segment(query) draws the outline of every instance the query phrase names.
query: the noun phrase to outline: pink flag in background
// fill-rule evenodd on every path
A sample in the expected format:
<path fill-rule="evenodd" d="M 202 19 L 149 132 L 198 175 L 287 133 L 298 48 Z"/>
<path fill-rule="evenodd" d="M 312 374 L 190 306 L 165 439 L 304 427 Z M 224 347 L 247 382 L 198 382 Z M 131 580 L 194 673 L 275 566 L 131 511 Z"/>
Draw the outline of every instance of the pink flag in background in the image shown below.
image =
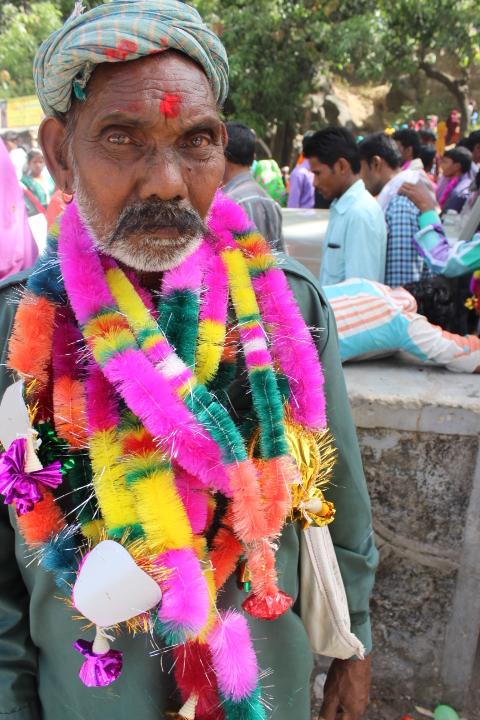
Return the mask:
<path fill-rule="evenodd" d="M 23 191 L 18 181 L 15 169 L 4 143 L 0 140 L 0 279 L 32 266 L 38 255 L 38 248 L 30 229 L 23 197 Z"/>

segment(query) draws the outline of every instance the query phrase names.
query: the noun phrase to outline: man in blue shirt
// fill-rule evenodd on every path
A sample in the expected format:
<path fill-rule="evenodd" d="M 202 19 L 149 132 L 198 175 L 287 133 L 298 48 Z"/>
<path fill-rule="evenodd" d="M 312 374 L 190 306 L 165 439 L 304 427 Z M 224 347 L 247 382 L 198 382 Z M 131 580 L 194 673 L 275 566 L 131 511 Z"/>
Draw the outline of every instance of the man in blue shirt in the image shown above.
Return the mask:
<path fill-rule="evenodd" d="M 326 199 L 334 198 L 330 208 L 330 220 L 324 240 L 320 279 L 322 285 L 336 284 L 352 277 L 360 277 L 384 283 L 387 236 L 386 226 L 382 211 L 375 199 L 369 193 L 360 177 L 360 159 L 354 135 L 347 128 L 333 127 L 316 132 L 308 142 L 304 150 L 304 155 L 309 161 L 310 168 L 314 175 L 314 184 Z"/>

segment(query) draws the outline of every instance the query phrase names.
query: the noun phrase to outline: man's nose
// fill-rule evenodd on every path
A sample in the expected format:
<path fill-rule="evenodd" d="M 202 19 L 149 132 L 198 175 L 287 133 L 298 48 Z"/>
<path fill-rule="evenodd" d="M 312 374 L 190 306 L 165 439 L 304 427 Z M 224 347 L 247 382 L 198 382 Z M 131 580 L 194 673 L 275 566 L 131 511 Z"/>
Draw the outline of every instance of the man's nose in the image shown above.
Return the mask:
<path fill-rule="evenodd" d="M 142 199 L 146 199 L 150 197 L 155 196 L 163 200 L 185 200 L 188 196 L 188 187 L 185 181 L 185 168 L 181 158 L 176 154 L 175 149 L 163 152 L 158 152 L 148 158 L 144 169 L 144 173 L 139 190 L 139 194 Z"/>

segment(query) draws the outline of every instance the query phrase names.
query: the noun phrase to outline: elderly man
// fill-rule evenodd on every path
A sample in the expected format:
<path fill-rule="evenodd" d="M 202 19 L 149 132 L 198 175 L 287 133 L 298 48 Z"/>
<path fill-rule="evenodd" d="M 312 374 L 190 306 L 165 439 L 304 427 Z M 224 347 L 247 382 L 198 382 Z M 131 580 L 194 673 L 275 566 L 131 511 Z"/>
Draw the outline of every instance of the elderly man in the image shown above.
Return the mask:
<path fill-rule="evenodd" d="M 42 45 L 34 62 L 37 91 L 46 115 L 38 135 L 55 184 L 74 199 L 50 233 L 48 247 L 30 276 L 20 274 L 1 290 L 2 337 L 12 336 L 2 359 L 25 383 L 9 389 L 0 412 L 0 429 L 6 451 L 0 464 L 0 488 L 5 497 L 0 524 L 0 712 L 18 720 L 49 720 L 175 717 L 200 720 L 309 719 L 312 659 L 307 634 L 293 607 L 299 593 L 299 550 L 318 530 L 328 545 L 330 525 L 349 609 L 333 617 L 317 592 L 302 613 L 319 638 L 318 618 L 332 618 L 328 636 L 335 658 L 328 675 L 322 717 L 333 720 L 339 707 L 352 720 L 359 717 L 368 702 L 371 646 L 368 604 L 377 558 L 372 535 L 370 507 L 339 357 L 334 320 L 321 289 L 302 267 L 286 258 L 281 268 L 240 207 L 216 192 L 223 178 L 226 132 L 216 110 L 227 95 L 227 58 L 220 42 L 191 7 L 170 0 L 111 3 L 74 16 Z M 322 569 L 302 553 L 302 584 L 308 562 L 313 581 L 335 557 L 322 558 Z M 330 488 L 318 484 L 331 477 L 332 456 L 326 429 L 327 422 L 338 452 Z M 306 444 L 315 462 L 294 462 L 289 451 Z M 5 417 L 16 419 L 13 438 L 5 434 Z M 28 286 L 19 306 L 11 303 L 23 282 Z M 314 341 L 307 327 L 323 328 Z M 13 380 L 3 374 L 3 389 Z"/>

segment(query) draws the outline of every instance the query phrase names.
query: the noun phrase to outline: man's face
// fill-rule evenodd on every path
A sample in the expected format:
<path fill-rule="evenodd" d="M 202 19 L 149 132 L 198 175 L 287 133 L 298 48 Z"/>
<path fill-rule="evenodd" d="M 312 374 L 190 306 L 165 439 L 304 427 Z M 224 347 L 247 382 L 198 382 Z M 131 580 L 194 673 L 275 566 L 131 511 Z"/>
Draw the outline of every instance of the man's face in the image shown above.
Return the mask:
<path fill-rule="evenodd" d="M 176 266 L 196 248 L 204 231 L 203 223 L 224 173 L 223 147 L 226 141 L 224 127 L 218 116 L 212 92 L 204 72 L 184 55 L 170 52 L 124 63 L 106 63 L 97 67 L 88 85 L 86 102 L 78 117 L 71 147 L 74 182 L 80 214 L 99 246 L 108 254 L 136 270 L 158 272 Z"/>
<path fill-rule="evenodd" d="M 395 140 L 395 141 L 400 152 L 401 154 L 403 164 L 404 163 L 411 161 L 413 158 L 413 151 L 412 147 L 404 147 L 400 141 L 399 140 Z"/>
<path fill-rule="evenodd" d="M 441 164 L 443 171 L 444 176 L 448 178 L 454 177 L 458 168 L 459 163 L 454 163 L 452 159 L 448 157 L 442 157 Z"/>
<path fill-rule="evenodd" d="M 337 163 L 331 168 L 326 164 L 322 163 L 317 157 L 310 157 L 308 160 L 311 172 L 314 174 L 313 186 L 318 189 L 321 194 L 327 199 L 331 199 L 340 197 L 342 193 L 344 179 L 338 171 Z"/>
<path fill-rule="evenodd" d="M 365 159 L 361 159 L 361 178 L 363 181 L 367 190 L 375 197 L 381 192 L 385 184 L 380 173 L 380 166 L 381 162 L 380 158 L 374 157 L 370 166 Z"/>
<path fill-rule="evenodd" d="M 475 164 L 479 164 L 480 162 L 480 143 L 476 143 L 474 147 L 472 153 L 472 159 Z"/>

